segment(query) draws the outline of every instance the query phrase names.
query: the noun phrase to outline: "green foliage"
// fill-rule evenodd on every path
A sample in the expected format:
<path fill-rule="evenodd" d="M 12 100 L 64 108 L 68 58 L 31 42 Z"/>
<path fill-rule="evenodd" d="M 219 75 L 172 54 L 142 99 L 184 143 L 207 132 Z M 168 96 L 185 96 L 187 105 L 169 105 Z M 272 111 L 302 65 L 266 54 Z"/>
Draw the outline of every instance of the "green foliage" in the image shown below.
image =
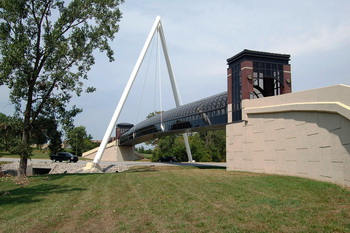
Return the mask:
<path fill-rule="evenodd" d="M 52 121 L 54 122 L 51 122 L 50 126 L 52 126 L 47 129 L 47 137 L 50 143 L 49 144 L 49 149 L 51 154 L 55 154 L 61 150 L 62 150 L 62 132 L 58 130 L 56 122 Z"/>
<path fill-rule="evenodd" d="M 21 156 L 20 169 L 26 169 L 26 159 L 31 155 L 26 148 L 29 148 L 31 135 L 37 118 L 41 116 L 59 121 L 67 129 L 72 128 L 74 116 L 83 111 L 75 106 L 68 110 L 67 106 L 74 93 L 79 97 L 83 91 L 91 92 L 96 89 L 92 87 L 85 87 L 83 82 L 95 61 L 93 51 L 97 49 L 101 52 L 105 52 L 110 61 L 114 60 L 112 50 L 109 45 L 109 41 L 113 39 L 119 28 L 118 23 L 121 17 L 121 13 L 118 7 L 124 0 L 73 0 L 66 2 L 62 0 L 0 0 L 0 85 L 6 85 L 10 90 L 10 100 L 15 106 L 17 114 L 23 117 L 21 150 Z"/>
<path fill-rule="evenodd" d="M 37 146 L 42 145 L 48 142 L 50 143 L 49 146 L 51 153 L 56 153 L 61 149 L 62 139 L 61 141 L 62 133 L 58 128 L 58 125 L 54 118 L 45 118 L 41 116 L 39 116 L 35 122 L 33 124 L 33 128 L 31 134 L 31 143 L 34 144 L 39 145 Z"/>
<path fill-rule="evenodd" d="M 188 136 L 191 149 L 192 157 L 195 161 L 206 162 L 226 162 L 226 136 L 224 130 L 216 130 L 218 131 L 213 131 L 194 133 Z M 158 161 L 159 157 L 170 156 L 174 156 L 180 161 L 188 161 L 188 159 L 184 142 L 182 135 L 172 135 L 170 136 L 166 136 L 158 139 L 153 152 L 152 161 Z"/>
<path fill-rule="evenodd" d="M 24 153 L 31 154 L 31 149 L 21 144 L 21 135 L 22 127 L 23 123 L 21 119 L 14 117 L 7 116 L 4 114 L 0 113 L 0 150 L 6 151 L 17 154 Z M 48 119 L 40 116 L 33 124 L 33 128 L 30 135 L 30 145 L 36 144 L 38 148 L 45 143 L 50 142 L 49 146 L 51 153 L 55 153 L 61 149 L 61 145 L 62 143 L 61 139 L 62 133 L 58 129 L 57 122 L 53 119 Z"/>
<path fill-rule="evenodd" d="M 200 132 L 199 135 L 200 139 L 205 143 L 204 146 L 210 157 L 210 161 L 217 162 L 225 162 L 226 160 L 226 134 L 225 130 L 216 130 L 214 131 Z"/>
<path fill-rule="evenodd" d="M 207 147 L 206 147 L 204 142 L 200 137 L 198 133 L 196 133 L 189 138 L 190 148 L 191 146 L 192 158 L 196 161 L 206 162 L 210 162 L 212 161 L 210 155 L 210 145 Z M 187 155 L 186 153 L 186 157 L 187 159 Z"/>
<path fill-rule="evenodd" d="M 22 124 L 21 120 L 15 117 L 6 116 L 5 114 L 1 113 L 0 114 L 0 150 L 7 151 L 8 151 L 12 153 L 16 152 L 21 140 L 21 132 Z"/>
<path fill-rule="evenodd" d="M 84 126 L 78 126 L 80 127 L 76 127 L 69 131 L 67 135 L 68 141 L 72 148 L 72 153 L 81 156 L 84 152 L 94 148 L 97 146 L 92 141 L 91 143 L 92 136 L 87 134 L 86 129 Z"/>
<path fill-rule="evenodd" d="M 153 151 L 152 161 L 158 161 L 159 158 L 166 156 L 174 156 L 172 151 L 175 140 L 177 136 L 175 135 L 170 135 L 172 136 L 161 137 L 163 138 L 158 138 L 157 143 L 156 145 L 155 143 L 155 147 Z"/>
<path fill-rule="evenodd" d="M 148 148 L 150 149 L 146 149 L 144 146 L 140 146 L 140 147 L 135 148 L 136 151 L 142 154 L 152 154 L 152 149 Z"/>

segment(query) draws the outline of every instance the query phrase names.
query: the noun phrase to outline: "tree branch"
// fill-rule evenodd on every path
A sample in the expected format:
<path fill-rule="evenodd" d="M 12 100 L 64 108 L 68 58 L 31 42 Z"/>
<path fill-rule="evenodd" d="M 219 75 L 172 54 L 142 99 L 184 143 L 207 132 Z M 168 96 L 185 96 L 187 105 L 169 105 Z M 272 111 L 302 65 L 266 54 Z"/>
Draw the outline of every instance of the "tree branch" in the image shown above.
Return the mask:
<path fill-rule="evenodd" d="M 72 24 L 76 21 L 74 20 L 70 23 L 66 29 L 61 32 L 60 36 L 64 35 L 68 30 L 77 26 L 86 21 L 89 17 L 88 16 L 84 17 L 81 21 L 79 21 L 74 24 Z"/>
<path fill-rule="evenodd" d="M 43 55 L 44 54 L 40 53 L 41 37 L 42 26 L 44 18 L 48 17 L 47 16 L 47 12 L 52 2 L 51 0 L 48 1 L 45 5 L 44 10 L 40 13 L 42 13 L 41 17 L 39 21 L 37 21 L 34 6 L 34 1 L 32 0 L 32 12 L 35 19 L 37 23 L 37 32 L 36 51 L 35 62 L 34 69 L 32 77 L 33 80 L 36 80 L 39 75 L 44 64 L 46 60 L 46 58 L 44 58 L 40 61 Z M 40 67 L 39 65 L 40 62 Z"/>
<path fill-rule="evenodd" d="M 52 91 L 56 84 L 58 80 L 58 78 L 56 78 L 53 82 L 51 86 L 44 96 L 43 95 L 42 101 L 39 105 L 37 109 L 36 110 L 35 112 L 33 109 L 33 113 L 30 124 L 33 124 L 44 106 L 47 101 L 49 96 L 50 96 Z"/>
<path fill-rule="evenodd" d="M 39 22 L 36 15 L 34 7 L 35 2 L 34 4 L 34 0 L 31 0 L 31 7 L 30 8 L 32 12 L 32 14 L 37 25 L 39 24 Z"/>
<path fill-rule="evenodd" d="M 60 78 L 60 76 L 54 79 L 52 84 L 51 85 L 49 89 L 46 93 L 42 98 L 42 102 L 41 102 L 36 110 L 37 111 L 33 111 L 32 119 L 31 123 L 33 123 L 39 114 L 46 103 L 48 99 L 51 94 L 52 91 L 56 85 L 57 82 Z M 76 60 L 74 59 L 69 63 L 62 69 L 60 69 L 60 72 L 67 70 Z"/>

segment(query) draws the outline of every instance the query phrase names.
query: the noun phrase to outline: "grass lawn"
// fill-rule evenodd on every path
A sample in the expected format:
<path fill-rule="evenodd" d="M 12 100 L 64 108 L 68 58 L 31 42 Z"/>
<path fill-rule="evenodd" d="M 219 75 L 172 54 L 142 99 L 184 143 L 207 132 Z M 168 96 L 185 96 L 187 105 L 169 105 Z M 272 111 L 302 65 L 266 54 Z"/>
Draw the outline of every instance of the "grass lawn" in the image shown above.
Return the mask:
<path fill-rule="evenodd" d="M 49 159 L 49 151 L 47 150 L 33 150 L 33 154 L 32 158 L 35 159 Z M 10 154 L 12 153 L 0 151 L 0 157 L 5 158 L 19 158 L 19 155 L 15 154 Z"/>
<path fill-rule="evenodd" d="M 37 149 L 33 150 L 33 154 L 31 158 L 32 159 L 50 159 L 49 156 L 50 153 L 49 150 L 35 150 Z M 10 154 L 12 153 L 0 151 L 0 158 L 19 158 L 19 155 L 15 154 Z M 87 161 L 92 159 L 88 159 L 80 157 L 79 156 L 79 161 L 80 160 Z"/>
<path fill-rule="evenodd" d="M 0 177 L 0 232 L 350 232 L 350 191 L 332 184 L 300 178 L 247 173 L 229 172 L 223 169 L 205 169 L 185 167 L 145 167 L 122 173 L 106 174 L 82 174 L 46 175 L 31 177 L 27 180 L 17 180 L 17 178 Z"/>

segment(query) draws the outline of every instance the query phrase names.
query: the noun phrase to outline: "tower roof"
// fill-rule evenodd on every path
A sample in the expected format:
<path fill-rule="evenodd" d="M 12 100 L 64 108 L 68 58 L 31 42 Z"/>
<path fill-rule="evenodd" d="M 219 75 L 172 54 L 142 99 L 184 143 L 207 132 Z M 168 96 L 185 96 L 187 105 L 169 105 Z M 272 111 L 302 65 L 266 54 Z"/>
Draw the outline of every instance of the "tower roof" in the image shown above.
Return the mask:
<path fill-rule="evenodd" d="M 227 63 L 230 64 L 245 60 L 254 60 L 275 62 L 279 63 L 288 64 L 288 63 L 290 59 L 290 55 L 286 54 L 282 54 L 265 52 L 250 50 L 246 49 L 241 52 L 237 54 L 232 57 L 227 59 Z"/>

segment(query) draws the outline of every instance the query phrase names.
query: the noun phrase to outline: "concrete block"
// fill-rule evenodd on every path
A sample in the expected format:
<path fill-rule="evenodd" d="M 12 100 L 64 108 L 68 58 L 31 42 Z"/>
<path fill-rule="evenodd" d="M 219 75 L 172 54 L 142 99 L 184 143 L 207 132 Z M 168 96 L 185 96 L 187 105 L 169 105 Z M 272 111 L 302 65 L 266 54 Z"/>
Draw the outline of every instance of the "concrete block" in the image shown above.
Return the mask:
<path fill-rule="evenodd" d="M 253 164 L 253 170 L 256 172 L 265 172 L 264 165 L 264 151 L 258 150 L 254 150 L 253 152 L 252 150 L 252 155 L 254 159 Z"/>
<path fill-rule="evenodd" d="M 277 130 L 283 129 L 285 128 L 284 121 L 285 120 L 284 117 L 285 113 L 275 113 L 274 116 L 274 129 Z"/>
<path fill-rule="evenodd" d="M 275 144 L 275 141 L 273 140 L 269 141 L 264 141 L 264 158 L 268 160 L 275 160 L 275 146 L 276 148 Z"/>
<path fill-rule="evenodd" d="M 309 123 L 309 125 L 314 124 L 316 125 L 318 121 L 318 113 L 316 112 L 305 112 L 305 122 Z"/>
<path fill-rule="evenodd" d="M 285 113 L 286 118 L 284 123 L 285 125 L 285 133 L 284 138 L 287 139 L 294 138 L 298 136 L 298 132 L 296 127 L 295 124 L 295 120 L 293 118 L 295 114 L 296 116 L 295 112 L 290 113 L 286 114 Z"/>
<path fill-rule="evenodd" d="M 264 124 L 264 140 L 267 141 L 275 140 L 275 137 L 273 131 L 274 133 L 274 119 L 273 119 L 269 121 L 265 121 Z"/>
<path fill-rule="evenodd" d="M 265 147 L 264 134 L 262 133 L 255 133 L 257 134 L 253 134 L 254 139 L 253 150 L 264 151 Z"/>
<path fill-rule="evenodd" d="M 344 117 L 341 117 L 341 132 L 340 137 L 341 143 L 345 145 L 350 144 L 350 120 Z"/>
<path fill-rule="evenodd" d="M 275 172 L 278 174 L 282 174 L 286 173 L 287 169 L 286 162 L 286 156 L 288 152 L 286 149 L 275 149 L 275 159 L 276 157 L 275 166 Z"/>
<path fill-rule="evenodd" d="M 264 114 L 254 114 L 249 116 L 249 120 L 253 125 L 252 133 L 254 134 L 258 133 L 262 133 L 264 130 Z"/>
<path fill-rule="evenodd" d="M 253 141 L 253 125 L 251 124 L 244 126 L 245 134 L 244 132 L 245 138 L 245 143 L 252 143 Z"/>
<path fill-rule="evenodd" d="M 332 178 L 337 184 L 340 181 L 344 180 L 344 163 L 340 161 L 331 161 L 330 168 Z"/>
<path fill-rule="evenodd" d="M 33 167 L 30 163 L 30 165 L 27 165 L 26 175 L 28 176 L 32 176 L 33 174 Z"/>
<path fill-rule="evenodd" d="M 274 120 L 274 114 L 272 113 L 267 113 L 263 114 L 263 121 L 264 123 L 269 122 Z"/>
<path fill-rule="evenodd" d="M 88 162 L 84 168 L 80 169 L 77 170 L 76 173 L 103 173 L 102 170 L 102 169 L 99 164 L 91 162 Z"/>
<path fill-rule="evenodd" d="M 318 153 L 319 153 L 320 166 L 319 167 L 315 167 L 314 169 L 318 169 L 318 174 L 319 172 L 320 176 L 325 178 L 325 180 L 332 179 L 333 175 L 332 165 L 331 160 L 331 147 L 326 147 L 328 148 L 320 148 Z"/>
<path fill-rule="evenodd" d="M 117 161 L 134 161 L 134 146 L 118 146 L 115 148 L 116 150 Z"/>
<path fill-rule="evenodd" d="M 290 117 L 294 119 L 296 127 L 297 126 L 302 125 L 306 123 L 306 114 L 308 113 L 304 112 L 293 112 L 289 114 Z"/>
<path fill-rule="evenodd" d="M 329 131 L 336 130 L 334 129 L 339 129 L 341 126 L 341 119 L 339 114 L 332 113 L 328 113 L 324 112 L 326 113 L 319 113 L 317 114 L 318 118 L 318 120 L 317 122 L 319 127 L 323 128 Z"/>

